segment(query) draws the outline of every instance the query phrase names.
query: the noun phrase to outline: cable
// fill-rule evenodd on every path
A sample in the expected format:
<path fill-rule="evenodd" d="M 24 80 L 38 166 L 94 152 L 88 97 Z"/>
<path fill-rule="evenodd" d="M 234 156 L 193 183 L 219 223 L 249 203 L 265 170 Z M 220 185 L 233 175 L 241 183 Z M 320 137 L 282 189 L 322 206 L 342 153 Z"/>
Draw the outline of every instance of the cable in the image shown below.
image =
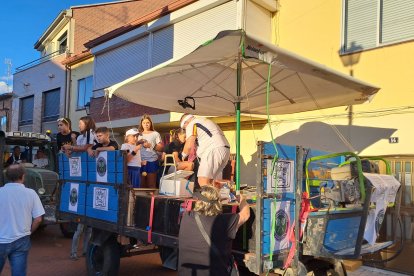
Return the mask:
<path fill-rule="evenodd" d="M 385 263 L 395 259 L 396 258 L 401 254 L 404 248 L 405 242 L 404 244 L 405 230 L 403 226 L 402 228 L 402 225 L 401 216 L 398 217 L 398 221 L 400 228 L 400 241 L 401 245 L 394 255 L 389 258 L 383 260 L 369 259 L 363 259 L 363 261 L 370 263 L 376 263 L 374 264 L 381 263 Z"/>

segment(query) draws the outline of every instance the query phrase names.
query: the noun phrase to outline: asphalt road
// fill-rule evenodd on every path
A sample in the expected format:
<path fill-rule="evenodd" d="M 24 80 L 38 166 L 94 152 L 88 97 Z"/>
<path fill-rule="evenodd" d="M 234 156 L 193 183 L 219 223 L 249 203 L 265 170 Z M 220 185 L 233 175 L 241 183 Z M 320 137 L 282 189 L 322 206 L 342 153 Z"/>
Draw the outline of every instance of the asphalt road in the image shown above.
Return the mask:
<path fill-rule="evenodd" d="M 71 240 L 64 238 L 61 233 L 58 225 L 51 225 L 35 233 L 32 237 L 32 247 L 29 254 L 28 267 L 28 276 L 79 276 L 86 275 L 86 269 L 85 258 L 81 258 L 77 261 L 73 261 L 69 259 L 71 244 Z M 176 272 L 162 267 L 158 253 L 122 258 L 121 260 L 120 271 L 119 275 L 177 275 Z M 8 263 L 7 263 L 1 274 L 3 276 L 7 276 L 11 275 Z M 77 251 L 81 253 L 81 248 Z"/>
<path fill-rule="evenodd" d="M 64 238 L 61 233 L 58 225 L 51 225 L 35 233 L 32 237 L 32 247 L 29 254 L 28 267 L 28 276 L 81 276 L 86 275 L 86 270 L 85 257 L 73 262 L 69 257 L 71 244 L 71 240 Z M 120 268 L 119 275 L 132 276 L 136 275 L 173 276 L 177 276 L 176 272 L 162 267 L 158 253 L 153 253 L 144 255 L 122 258 Z M 356 271 L 347 273 L 351 276 L 401 276 L 405 274 L 399 274 L 379 269 L 365 267 L 361 267 Z M 0 276 L 11 276 L 8 262 Z M 81 248 L 77 251 L 81 253 Z"/>

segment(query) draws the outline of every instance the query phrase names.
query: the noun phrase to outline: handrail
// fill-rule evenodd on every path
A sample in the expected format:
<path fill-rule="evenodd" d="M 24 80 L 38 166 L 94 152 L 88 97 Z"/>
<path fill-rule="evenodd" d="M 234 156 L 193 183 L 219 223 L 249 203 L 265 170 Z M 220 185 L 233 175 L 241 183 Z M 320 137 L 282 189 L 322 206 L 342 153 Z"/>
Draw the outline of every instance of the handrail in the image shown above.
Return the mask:
<path fill-rule="evenodd" d="M 306 190 L 310 195 L 309 182 L 309 173 L 308 168 L 310 163 L 314 161 L 322 160 L 323 159 L 327 159 L 340 156 L 351 156 L 355 158 L 357 162 L 358 176 L 359 183 L 361 196 L 361 200 L 364 201 L 366 196 L 365 191 L 364 178 L 362 172 L 362 166 L 361 159 L 355 153 L 351 152 L 344 152 L 340 153 L 335 153 L 331 154 L 312 157 L 306 160 L 305 170 L 306 176 Z"/>
<path fill-rule="evenodd" d="M 44 56 L 30 62 L 20 66 L 16 68 L 16 72 L 19 72 L 27 69 L 32 67 L 50 60 L 55 57 L 61 54 L 65 53 L 65 51 L 58 50 L 56 51 Z"/>

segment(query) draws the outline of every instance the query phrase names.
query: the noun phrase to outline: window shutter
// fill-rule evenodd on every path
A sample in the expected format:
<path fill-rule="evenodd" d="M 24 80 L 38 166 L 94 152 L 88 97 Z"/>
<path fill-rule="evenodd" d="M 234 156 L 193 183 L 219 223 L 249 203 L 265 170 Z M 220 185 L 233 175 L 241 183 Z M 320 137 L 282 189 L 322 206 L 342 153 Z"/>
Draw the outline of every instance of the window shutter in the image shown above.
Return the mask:
<path fill-rule="evenodd" d="M 381 43 L 387 43 L 414 38 L 414 0 L 382 0 L 381 12 L 382 18 L 382 28 Z"/>
<path fill-rule="evenodd" d="M 59 117 L 60 97 L 60 88 L 45 92 L 44 93 L 44 100 L 43 121 L 51 121 L 55 120 Z"/>
<path fill-rule="evenodd" d="M 34 100 L 34 96 L 30 96 L 30 97 L 23 98 L 21 99 L 20 110 L 20 125 L 29 124 L 31 124 L 33 121 Z"/>
<path fill-rule="evenodd" d="M 356 51 L 374 47 L 377 45 L 377 36 L 378 16 L 377 14 L 378 0 L 346 0 L 345 13 L 345 52 L 354 52 Z"/>

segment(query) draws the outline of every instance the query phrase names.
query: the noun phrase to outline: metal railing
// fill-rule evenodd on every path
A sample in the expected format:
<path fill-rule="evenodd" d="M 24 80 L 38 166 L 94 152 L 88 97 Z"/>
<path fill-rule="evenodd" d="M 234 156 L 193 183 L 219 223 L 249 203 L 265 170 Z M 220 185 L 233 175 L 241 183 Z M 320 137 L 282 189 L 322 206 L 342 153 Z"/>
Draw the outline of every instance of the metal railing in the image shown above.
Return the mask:
<path fill-rule="evenodd" d="M 57 56 L 58 56 L 66 52 L 66 47 L 64 50 L 62 49 L 59 50 L 51 53 L 40 58 L 20 66 L 16 68 L 16 73 L 30 68 L 40 64 L 48 61 L 52 59 Z"/>

